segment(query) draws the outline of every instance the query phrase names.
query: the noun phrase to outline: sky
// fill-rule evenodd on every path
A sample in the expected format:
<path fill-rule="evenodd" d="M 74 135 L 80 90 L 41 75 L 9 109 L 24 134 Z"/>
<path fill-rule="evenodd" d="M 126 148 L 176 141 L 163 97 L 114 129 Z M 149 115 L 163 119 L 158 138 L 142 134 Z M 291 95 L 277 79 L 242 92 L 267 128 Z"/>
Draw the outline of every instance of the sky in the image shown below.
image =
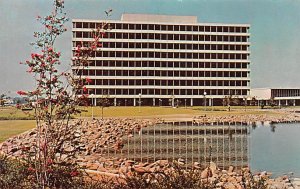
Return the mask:
<path fill-rule="evenodd" d="M 62 57 L 63 69 L 69 68 L 71 57 L 71 42 L 72 38 L 71 27 L 71 20 L 76 18 L 89 19 L 104 19 L 105 15 L 104 10 L 113 9 L 113 13 L 110 19 L 116 20 L 120 20 L 122 13 L 139 13 L 173 15 L 189 15 L 198 17 L 198 22 L 209 23 L 243 23 L 251 25 L 250 31 L 251 53 L 250 57 L 251 61 L 251 88 L 266 87 L 299 87 L 300 76 L 299 72 L 300 68 L 300 0 L 65 0 L 65 10 L 70 20 L 67 24 L 68 31 L 61 36 L 57 41 L 57 49 L 62 52 Z M 35 20 L 38 15 L 43 16 L 47 15 L 51 12 L 52 6 L 52 0 L 0 0 L 0 94 L 6 94 L 14 97 L 17 90 L 29 90 L 33 88 L 34 84 L 33 78 L 26 72 L 26 67 L 18 62 L 28 60 L 31 54 L 34 50 L 29 44 L 34 41 L 33 32 L 42 30 L 41 25 Z"/>

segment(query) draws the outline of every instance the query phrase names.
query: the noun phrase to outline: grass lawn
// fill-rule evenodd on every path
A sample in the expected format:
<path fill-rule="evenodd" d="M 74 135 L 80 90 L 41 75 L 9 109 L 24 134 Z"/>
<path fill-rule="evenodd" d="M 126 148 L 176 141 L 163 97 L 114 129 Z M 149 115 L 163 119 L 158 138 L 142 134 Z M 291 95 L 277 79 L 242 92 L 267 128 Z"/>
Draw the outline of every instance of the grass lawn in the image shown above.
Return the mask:
<path fill-rule="evenodd" d="M 19 134 L 24 132 L 35 127 L 35 121 L 33 120 L 2 120 L 4 121 L 0 121 L 0 142 L 2 142 L 8 138 Z"/>
<path fill-rule="evenodd" d="M 33 119 L 33 111 L 23 111 L 14 107 L 0 107 L 0 120 L 4 120 L 4 119 L 8 120 L 25 119 Z"/>
<path fill-rule="evenodd" d="M 138 106 L 134 107 L 130 106 L 124 107 L 116 107 L 113 106 L 104 108 L 104 117 L 152 117 L 150 116 L 156 117 L 170 115 L 186 115 L 188 116 L 208 114 L 215 115 L 241 114 L 273 114 L 275 111 L 267 110 L 262 111 L 256 106 L 247 106 L 245 111 L 245 106 L 231 106 L 231 112 L 227 111 L 227 107 L 221 106 L 207 107 L 205 112 L 205 107 L 201 106 L 189 107 L 185 108 L 185 107 L 174 108 L 170 107 L 161 107 L 143 106 L 142 105 L 140 109 Z M 14 107 L 0 107 L 0 120 L 20 120 L 33 119 L 33 111 L 24 111 L 17 109 Z M 74 116 L 77 117 L 92 117 L 92 109 L 94 113 L 94 117 L 101 117 L 101 107 L 88 107 L 83 107 L 80 109 L 85 110 L 79 115 Z"/>
<path fill-rule="evenodd" d="M 227 111 L 227 107 L 220 106 L 218 107 L 207 107 L 205 112 L 205 107 L 188 107 L 186 108 L 182 107 L 178 108 L 166 107 L 148 107 L 142 106 L 141 108 L 137 107 L 115 107 L 111 106 L 113 107 L 108 107 L 104 108 L 104 113 L 103 117 L 152 117 L 150 116 L 156 117 L 170 115 L 183 115 L 190 116 L 207 114 L 214 115 L 242 114 L 275 114 L 275 112 L 266 110 L 267 111 L 262 111 L 256 107 L 247 107 L 245 112 L 245 107 L 231 107 L 231 112 Z M 92 117 L 92 112 L 94 112 L 94 117 L 101 117 L 101 107 L 85 107 L 81 108 L 85 111 L 75 117 Z"/>

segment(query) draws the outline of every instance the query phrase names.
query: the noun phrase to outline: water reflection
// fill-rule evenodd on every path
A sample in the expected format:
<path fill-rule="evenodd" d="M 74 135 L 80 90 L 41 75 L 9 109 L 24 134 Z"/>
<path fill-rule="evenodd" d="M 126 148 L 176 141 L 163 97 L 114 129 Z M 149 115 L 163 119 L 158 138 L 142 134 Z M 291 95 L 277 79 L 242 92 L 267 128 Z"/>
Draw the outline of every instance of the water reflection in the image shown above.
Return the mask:
<path fill-rule="evenodd" d="M 251 125 L 253 130 L 256 129 L 257 125 L 256 122 L 253 122 Z"/>
<path fill-rule="evenodd" d="M 299 135 L 300 131 L 300 123 L 277 123 L 267 122 L 263 123 L 259 122 L 253 123 L 215 123 L 207 125 L 189 122 L 172 122 L 144 128 L 123 138 L 122 139 L 122 146 L 121 150 L 107 149 L 103 150 L 102 156 L 132 159 L 138 161 L 150 163 L 160 159 L 167 159 L 171 161 L 181 159 L 186 162 L 186 166 L 191 166 L 193 162 L 199 162 L 203 167 L 208 165 L 209 161 L 216 162 L 220 168 L 227 168 L 230 164 L 239 168 L 251 165 L 252 171 L 271 171 L 275 177 L 293 171 L 296 176 L 300 177 L 300 139 Z"/>
<path fill-rule="evenodd" d="M 249 127 L 245 124 L 239 123 L 229 124 L 231 123 L 215 123 L 210 125 L 206 125 L 190 122 L 169 122 L 150 127 L 142 128 L 139 133 L 135 133 L 132 137 L 127 137 L 123 138 L 124 148 L 119 152 L 115 152 L 115 156 L 131 159 L 143 162 L 153 162 L 160 159 L 166 159 L 171 161 L 181 159 L 185 161 L 186 165 L 190 165 L 194 162 L 198 162 L 203 166 L 207 166 L 210 161 L 215 162 L 221 168 L 226 168 L 232 164 L 238 168 L 248 166 Z"/>
<path fill-rule="evenodd" d="M 271 132 L 275 132 L 276 126 L 272 123 L 270 123 L 270 126 Z"/>
<path fill-rule="evenodd" d="M 271 122 L 263 124 L 265 125 L 258 124 L 256 129 L 251 129 L 251 139 L 249 145 L 251 149 L 251 154 L 250 163 L 252 171 L 267 171 L 272 172 L 274 177 L 292 172 L 293 172 L 295 177 L 300 177 L 300 147 L 299 149 L 300 139 L 299 135 L 300 131 L 300 123 L 269 123 Z"/>

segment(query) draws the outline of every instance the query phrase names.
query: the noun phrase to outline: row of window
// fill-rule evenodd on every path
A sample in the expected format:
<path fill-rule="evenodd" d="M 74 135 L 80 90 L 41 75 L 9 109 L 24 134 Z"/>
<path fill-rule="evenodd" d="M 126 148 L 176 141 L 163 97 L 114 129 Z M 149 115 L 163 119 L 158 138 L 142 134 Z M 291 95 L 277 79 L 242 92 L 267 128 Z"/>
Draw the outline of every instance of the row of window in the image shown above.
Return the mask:
<path fill-rule="evenodd" d="M 206 32 L 221 32 L 240 33 L 247 33 L 247 31 L 248 27 L 232 26 L 214 26 L 192 25 L 176 25 L 154 24 L 150 24 L 128 23 L 104 23 L 105 24 L 109 24 L 109 28 L 111 29 L 138 30 L 146 30 L 167 31 L 185 31 Z M 103 23 L 86 22 L 74 22 L 73 24 L 73 28 L 89 28 L 94 29 L 103 27 Z"/>
<path fill-rule="evenodd" d="M 129 51 L 131 52 L 125 51 L 96 51 L 91 53 L 91 57 L 107 57 L 114 58 L 112 57 L 127 58 L 164 58 L 185 59 L 222 59 L 241 60 L 247 60 L 248 58 L 248 54 L 234 53 L 197 53 L 171 52 L 151 52 Z M 76 56 L 76 51 L 73 51 L 73 56 Z"/>
<path fill-rule="evenodd" d="M 109 61 L 97 60 L 94 60 L 90 61 L 89 66 L 106 67 L 149 67 L 162 68 L 160 67 L 167 68 L 240 68 L 247 69 L 249 64 L 250 63 L 229 62 L 173 62 L 147 61 L 118 61 Z"/>
<path fill-rule="evenodd" d="M 300 96 L 300 89 L 272 89 L 271 92 L 271 96 L 274 97 L 285 97 Z"/>
<path fill-rule="evenodd" d="M 227 45 L 221 44 L 192 44 L 172 43 L 138 43 L 134 42 L 130 43 L 126 42 L 103 42 L 102 45 L 103 48 L 122 48 L 143 49 L 148 49 L 148 51 L 150 51 L 156 49 L 168 49 L 189 50 L 223 50 L 240 51 L 244 51 L 248 50 L 249 45 L 237 45 L 235 44 L 231 45 L 225 44 Z M 88 47 L 88 42 L 74 41 L 73 42 L 73 47 L 75 47 L 83 45 L 84 47 Z"/>
<path fill-rule="evenodd" d="M 147 95 L 166 95 L 170 96 L 174 95 L 176 98 L 176 95 L 203 95 L 204 91 L 209 95 L 247 95 L 247 89 L 236 90 L 232 89 L 231 90 L 225 89 L 211 89 L 207 90 L 199 89 L 89 89 L 88 93 L 90 94 L 101 95 L 112 95 L 110 96 L 117 95 L 136 95 L 138 98 L 138 94 Z"/>
<path fill-rule="evenodd" d="M 136 39 L 151 40 L 162 40 L 193 41 L 214 41 L 223 42 L 221 41 L 228 42 L 247 42 L 247 36 L 239 36 L 219 35 L 200 35 L 180 34 L 173 34 L 143 33 L 121 33 L 107 32 L 103 37 L 103 38 L 116 39 L 133 39 L 138 40 Z M 92 32 L 82 32 L 76 31 L 78 32 L 73 32 L 73 37 L 76 38 L 93 38 L 94 36 Z"/>
<path fill-rule="evenodd" d="M 230 71 L 232 72 L 226 71 L 169 71 L 149 70 L 135 70 L 137 71 L 129 70 L 90 70 L 84 69 L 86 70 L 78 70 L 78 75 L 91 76 L 141 76 L 145 77 L 146 76 L 167 77 L 248 77 L 248 72 L 244 71 L 243 72 L 239 71 Z"/>
<path fill-rule="evenodd" d="M 200 80 L 148 80 L 144 79 L 140 80 L 128 80 L 108 79 L 92 79 L 89 85 L 106 85 L 113 86 L 111 85 L 128 86 L 126 85 L 133 86 L 248 86 L 248 82 L 247 81 L 233 80 L 217 80 L 219 81 L 213 80 L 204 80 L 206 81 Z"/>

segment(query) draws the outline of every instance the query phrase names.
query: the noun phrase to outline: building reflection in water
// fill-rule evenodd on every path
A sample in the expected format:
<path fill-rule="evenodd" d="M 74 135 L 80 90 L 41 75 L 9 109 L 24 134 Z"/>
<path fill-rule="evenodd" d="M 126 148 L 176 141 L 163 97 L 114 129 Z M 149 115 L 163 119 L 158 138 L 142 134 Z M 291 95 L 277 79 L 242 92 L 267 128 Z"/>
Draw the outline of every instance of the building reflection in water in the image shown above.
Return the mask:
<path fill-rule="evenodd" d="M 203 167 L 207 166 L 210 161 L 216 162 L 219 168 L 226 168 L 231 165 L 232 165 L 238 168 L 248 166 L 249 138 L 249 129 L 247 125 L 242 123 L 217 123 L 206 125 L 202 123 L 184 122 L 168 122 L 149 127 L 144 128 L 130 137 L 123 138 L 124 146 L 121 151 L 115 153 L 115 157 L 121 157 L 143 162 L 153 162 L 160 159 L 166 159 L 171 161 L 181 159 L 186 162 L 186 165 L 192 165 L 193 162 L 199 162 Z"/>

